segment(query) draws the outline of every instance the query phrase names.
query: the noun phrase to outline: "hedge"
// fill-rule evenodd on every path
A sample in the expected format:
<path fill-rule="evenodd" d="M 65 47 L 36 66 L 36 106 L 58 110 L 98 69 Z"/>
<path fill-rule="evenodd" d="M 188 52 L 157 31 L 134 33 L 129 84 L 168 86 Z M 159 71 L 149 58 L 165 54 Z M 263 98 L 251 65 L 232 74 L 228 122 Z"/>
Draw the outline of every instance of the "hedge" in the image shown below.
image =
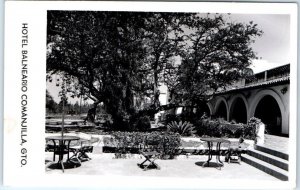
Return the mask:
<path fill-rule="evenodd" d="M 253 124 L 255 123 L 249 121 L 247 124 L 239 123 L 231 123 L 217 120 L 205 119 L 201 119 L 197 125 L 197 134 L 200 136 L 222 137 L 233 138 L 239 138 L 241 137 L 246 139 L 255 140 L 256 136 L 256 130 L 257 124 Z"/>
<path fill-rule="evenodd" d="M 107 147 L 114 147 L 110 149 L 114 149 L 115 153 L 120 154 L 133 153 L 143 148 L 148 147 L 145 145 L 151 144 L 155 144 L 154 148 L 158 151 L 160 151 L 162 158 L 167 156 L 173 157 L 175 154 L 176 149 L 178 149 L 180 145 L 181 139 L 180 140 L 180 135 L 175 133 L 169 132 L 160 132 L 154 131 L 156 132 L 115 132 L 111 134 L 111 138 L 105 138 L 104 141 L 104 145 Z"/>

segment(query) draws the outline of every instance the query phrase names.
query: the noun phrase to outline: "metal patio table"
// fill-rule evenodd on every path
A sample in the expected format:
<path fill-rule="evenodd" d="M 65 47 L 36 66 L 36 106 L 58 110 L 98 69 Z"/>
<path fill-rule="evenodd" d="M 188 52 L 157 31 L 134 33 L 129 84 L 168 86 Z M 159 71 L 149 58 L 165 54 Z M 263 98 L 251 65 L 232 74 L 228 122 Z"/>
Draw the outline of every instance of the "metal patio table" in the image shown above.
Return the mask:
<path fill-rule="evenodd" d="M 48 141 L 52 141 L 54 145 L 53 161 L 55 161 L 55 156 L 58 155 L 59 155 L 59 159 L 57 163 L 59 164 L 60 163 L 63 171 L 64 173 L 64 167 L 63 158 L 64 154 L 66 154 L 68 155 L 67 160 L 67 162 L 70 162 L 70 156 L 69 158 L 70 149 L 70 145 L 71 141 L 75 141 L 80 139 L 79 137 L 73 136 L 52 136 L 50 137 L 46 137 L 47 142 Z M 57 143 L 58 141 L 58 145 L 57 147 Z"/>
<path fill-rule="evenodd" d="M 208 138 L 200 138 L 201 141 L 203 141 L 207 142 L 208 148 L 208 160 L 202 164 L 202 167 L 205 167 L 205 165 L 209 166 L 209 162 L 210 162 L 213 156 L 214 151 L 213 150 L 213 144 L 216 143 L 216 161 L 219 166 L 220 170 L 223 165 L 224 165 L 222 161 L 220 159 L 220 148 L 222 143 L 230 143 L 230 141 L 222 138 L 206 137 Z"/>

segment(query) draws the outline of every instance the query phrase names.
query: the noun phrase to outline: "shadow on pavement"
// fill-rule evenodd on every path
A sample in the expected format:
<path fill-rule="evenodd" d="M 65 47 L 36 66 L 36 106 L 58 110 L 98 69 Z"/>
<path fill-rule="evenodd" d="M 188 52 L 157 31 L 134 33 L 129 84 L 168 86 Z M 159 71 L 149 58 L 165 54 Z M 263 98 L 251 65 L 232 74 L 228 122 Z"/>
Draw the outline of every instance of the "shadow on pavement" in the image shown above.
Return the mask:
<path fill-rule="evenodd" d="M 220 167 L 220 164 L 219 164 L 215 162 L 209 162 L 209 166 L 207 163 L 204 168 L 208 168 L 207 167 L 211 168 L 215 168 Z M 202 167 L 202 165 L 206 162 L 196 162 L 195 165 Z"/>

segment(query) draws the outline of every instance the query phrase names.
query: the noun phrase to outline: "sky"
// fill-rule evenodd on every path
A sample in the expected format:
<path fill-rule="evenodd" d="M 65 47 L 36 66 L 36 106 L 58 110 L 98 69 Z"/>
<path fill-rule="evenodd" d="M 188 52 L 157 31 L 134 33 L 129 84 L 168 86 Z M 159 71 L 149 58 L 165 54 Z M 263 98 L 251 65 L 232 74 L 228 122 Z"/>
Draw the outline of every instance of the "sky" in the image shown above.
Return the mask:
<path fill-rule="evenodd" d="M 258 60 L 253 60 L 253 64 L 251 67 L 255 73 L 286 64 L 291 63 L 290 52 L 290 15 L 244 15 L 238 14 L 240 15 L 230 15 L 233 21 L 247 22 L 252 21 L 257 24 L 259 28 L 263 31 L 263 35 L 257 38 L 255 43 L 252 45 L 253 49 L 257 54 L 260 59 Z"/>
<path fill-rule="evenodd" d="M 253 60 L 253 64 L 249 67 L 256 73 L 290 63 L 291 62 L 290 53 L 290 15 L 251 14 L 232 14 L 228 16 L 231 21 L 236 22 L 248 23 L 252 21 L 257 24 L 257 27 L 263 31 L 263 36 L 256 38 L 255 43 L 251 45 L 253 49 L 257 54 L 258 60 Z M 47 82 L 47 88 L 53 97 L 56 102 L 59 102 L 58 92 L 60 91 L 60 87 L 56 87 L 55 83 L 51 83 Z M 76 99 L 69 98 L 70 102 L 73 103 L 80 100 Z"/>

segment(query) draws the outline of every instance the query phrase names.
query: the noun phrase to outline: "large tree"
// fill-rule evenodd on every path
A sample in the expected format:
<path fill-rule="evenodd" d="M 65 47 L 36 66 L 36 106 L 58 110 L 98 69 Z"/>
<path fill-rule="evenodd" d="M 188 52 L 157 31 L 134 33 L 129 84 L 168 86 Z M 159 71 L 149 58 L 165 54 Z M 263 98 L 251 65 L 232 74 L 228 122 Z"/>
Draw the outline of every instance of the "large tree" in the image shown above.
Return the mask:
<path fill-rule="evenodd" d="M 252 21 L 249 24 L 229 22 L 224 19 L 224 15 L 195 15 L 187 20 L 187 26 L 190 30 L 189 35 L 184 35 L 183 37 L 186 43 L 185 51 L 182 55 L 182 61 L 179 70 L 177 74 L 178 78 L 178 85 L 174 90 L 175 101 L 184 101 L 186 106 L 197 107 L 201 106 L 212 98 L 215 92 L 221 89 L 224 89 L 239 79 L 250 77 L 248 68 L 251 64 L 253 59 L 257 59 L 256 55 L 251 46 L 254 41 L 255 37 L 260 36 L 262 33 Z"/>
<path fill-rule="evenodd" d="M 143 48 L 141 42 L 142 38 L 141 36 L 142 32 L 141 24 L 138 17 L 134 17 L 132 13 L 129 13 L 125 16 L 119 13 L 109 12 L 74 12 L 57 11 L 48 13 L 48 45 L 47 68 L 50 78 L 55 72 L 63 75 L 64 80 L 68 85 L 68 90 L 78 96 L 82 95 L 95 101 L 95 107 L 101 102 L 105 103 L 108 113 L 112 114 L 116 122 L 121 121 L 133 112 L 133 94 L 135 85 L 136 77 L 137 70 L 142 63 L 142 56 Z"/>
<path fill-rule="evenodd" d="M 95 103 L 95 107 L 102 101 L 107 112 L 111 114 L 116 126 L 122 126 L 133 121 L 138 116 L 145 114 L 151 115 L 163 109 L 167 109 L 182 104 L 190 106 L 199 106 L 209 98 L 218 88 L 223 87 L 244 76 L 243 70 L 248 67 L 255 55 L 250 45 L 256 37 L 262 34 L 252 22 L 248 24 L 236 23 L 227 23 L 222 15 L 213 16 L 188 13 L 103 12 L 79 11 L 48 11 L 47 40 L 47 79 L 51 80 L 52 74 L 60 74 L 67 85 L 67 91 L 72 93 L 72 96 L 81 96 L 92 99 Z M 160 106 L 159 101 L 159 87 L 162 83 L 166 84 L 172 96 L 171 106 Z M 147 104 L 137 104 L 147 100 Z"/>

